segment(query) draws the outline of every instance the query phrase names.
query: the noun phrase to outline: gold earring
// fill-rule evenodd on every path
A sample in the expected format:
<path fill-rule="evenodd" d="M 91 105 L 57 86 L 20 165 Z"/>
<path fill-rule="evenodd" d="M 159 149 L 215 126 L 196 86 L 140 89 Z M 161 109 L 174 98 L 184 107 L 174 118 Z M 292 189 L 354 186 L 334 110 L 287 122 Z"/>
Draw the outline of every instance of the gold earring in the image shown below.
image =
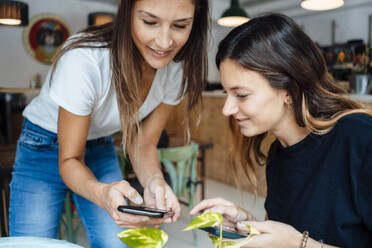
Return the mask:
<path fill-rule="evenodd" d="M 292 106 L 291 101 L 286 99 L 284 102 L 285 105 L 288 110 L 292 110 Z"/>

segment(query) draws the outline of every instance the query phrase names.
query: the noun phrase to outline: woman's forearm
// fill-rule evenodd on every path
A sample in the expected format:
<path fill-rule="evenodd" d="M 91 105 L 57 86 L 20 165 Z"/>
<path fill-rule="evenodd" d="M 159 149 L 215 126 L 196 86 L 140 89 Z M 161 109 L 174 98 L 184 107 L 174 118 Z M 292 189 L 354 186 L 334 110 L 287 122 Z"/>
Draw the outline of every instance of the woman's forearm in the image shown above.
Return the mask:
<path fill-rule="evenodd" d="M 60 174 L 62 178 L 65 183 L 72 191 L 85 198 L 93 202 L 99 206 L 101 206 L 102 192 L 103 188 L 106 184 L 99 182 L 89 168 L 81 161 L 75 158 L 71 158 L 66 160 L 62 162 L 59 167 Z"/>
<path fill-rule="evenodd" d="M 159 177 L 163 178 L 163 174 L 162 174 L 159 162 L 158 153 L 157 147 L 151 144 L 148 145 L 144 144 L 139 148 L 138 156 L 134 156 L 134 153 L 130 156 L 134 171 L 142 186 L 145 187 L 151 179 L 155 177 Z"/>

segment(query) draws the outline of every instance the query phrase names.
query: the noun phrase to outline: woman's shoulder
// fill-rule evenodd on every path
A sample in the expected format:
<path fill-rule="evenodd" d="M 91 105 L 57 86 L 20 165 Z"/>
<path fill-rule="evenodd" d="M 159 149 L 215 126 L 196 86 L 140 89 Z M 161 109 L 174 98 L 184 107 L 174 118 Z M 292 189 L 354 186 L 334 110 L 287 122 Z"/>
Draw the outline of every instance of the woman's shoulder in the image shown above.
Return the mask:
<path fill-rule="evenodd" d="M 335 126 L 334 130 L 337 134 L 337 136 L 341 137 L 345 137 L 352 141 L 353 140 L 359 144 L 372 144 L 372 116 L 364 113 L 356 113 L 354 114 L 350 114 L 343 117 L 339 120 Z"/>
<path fill-rule="evenodd" d="M 358 131 L 358 129 L 371 129 L 372 127 L 372 116 L 368 114 L 364 113 L 356 113 L 352 114 L 349 114 L 343 117 L 335 124 L 342 128 L 352 129 L 354 131 Z"/>
<path fill-rule="evenodd" d="M 82 62 L 85 60 L 89 61 L 93 63 L 99 63 L 103 60 L 108 60 L 109 58 L 109 49 L 107 48 L 101 48 L 102 44 L 103 43 L 94 42 L 90 42 L 88 43 L 84 43 L 78 44 L 83 46 L 85 47 L 73 47 L 64 53 L 61 58 L 70 58 L 70 60 L 79 61 L 77 62 Z M 65 42 L 64 47 L 71 45 L 75 41 L 79 40 L 79 39 L 84 37 L 85 34 L 78 33 L 73 35 L 69 37 L 67 41 Z"/>
<path fill-rule="evenodd" d="M 104 53 L 101 51 L 95 51 L 94 49 L 82 48 L 73 48 L 73 49 L 66 51 L 60 58 L 56 64 L 56 71 L 60 70 L 65 71 L 76 71 L 76 73 L 82 74 L 86 73 L 94 75 L 105 74 L 103 75 L 109 74 L 110 70 L 110 63 L 109 56 L 108 52 Z"/>

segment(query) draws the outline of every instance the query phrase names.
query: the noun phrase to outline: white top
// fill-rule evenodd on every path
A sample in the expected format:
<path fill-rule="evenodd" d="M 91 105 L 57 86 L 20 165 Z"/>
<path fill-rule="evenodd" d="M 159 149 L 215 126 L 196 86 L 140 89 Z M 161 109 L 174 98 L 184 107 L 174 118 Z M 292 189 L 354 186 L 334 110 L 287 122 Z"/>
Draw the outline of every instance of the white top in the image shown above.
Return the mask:
<path fill-rule="evenodd" d="M 120 130 L 120 120 L 115 89 L 114 85 L 111 81 L 110 54 L 108 48 L 77 48 L 69 51 L 62 56 L 58 63 L 53 76 L 53 81 L 50 86 L 50 69 L 40 93 L 26 108 L 23 113 L 26 118 L 33 123 L 51 132 L 57 133 L 57 126 L 58 110 L 59 106 L 76 115 L 84 116 L 91 115 L 91 119 L 88 136 L 88 140 L 94 139 L 112 134 Z M 150 90 L 147 97 L 139 110 L 140 121 L 147 116 L 161 103 L 172 105 L 177 105 L 180 101 L 178 95 L 180 91 L 182 80 L 182 67 L 181 63 L 172 62 L 164 68 L 157 70 Z"/>

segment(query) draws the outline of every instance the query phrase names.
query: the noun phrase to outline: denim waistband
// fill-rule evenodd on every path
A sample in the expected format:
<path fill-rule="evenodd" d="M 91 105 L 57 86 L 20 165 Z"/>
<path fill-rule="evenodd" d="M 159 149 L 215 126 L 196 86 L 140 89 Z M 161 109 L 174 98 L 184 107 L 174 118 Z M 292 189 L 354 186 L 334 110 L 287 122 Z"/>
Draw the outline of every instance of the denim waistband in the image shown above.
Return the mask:
<path fill-rule="evenodd" d="M 57 138 L 57 134 L 53 132 L 47 130 L 33 123 L 26 118 L 24 118 L 23 127 L 24 130 L 27 130 L 35 132 L 41 134 L 45 135 L 52 138 Z"/>
<path fill-rule="evenodd" d="M 112 136 L 104 136 L 106 137 L 101 137 L 96 139 L 90 140 L 89 139 L 86 143 L 86 147 L 91 147 L 99 145 L 103 145 L 112 144 L 113 142 Z"/>
<path fill-rule="evenodd" d="M 45 135 L 52 138 L 57 139 L 57 134 L 47 130 L 31 122 L 26 118 L 24 118 L 23 127 L 24 130 L 28 130 L 39 133 L 40 134 Z M 113 142 L 112 136 L 105 136 L 96 139 L 90 140 L 87 141 L 86 144 L 87 147 L 90 147 L 98 145 L 104 145 L 109 144 Z"/>

